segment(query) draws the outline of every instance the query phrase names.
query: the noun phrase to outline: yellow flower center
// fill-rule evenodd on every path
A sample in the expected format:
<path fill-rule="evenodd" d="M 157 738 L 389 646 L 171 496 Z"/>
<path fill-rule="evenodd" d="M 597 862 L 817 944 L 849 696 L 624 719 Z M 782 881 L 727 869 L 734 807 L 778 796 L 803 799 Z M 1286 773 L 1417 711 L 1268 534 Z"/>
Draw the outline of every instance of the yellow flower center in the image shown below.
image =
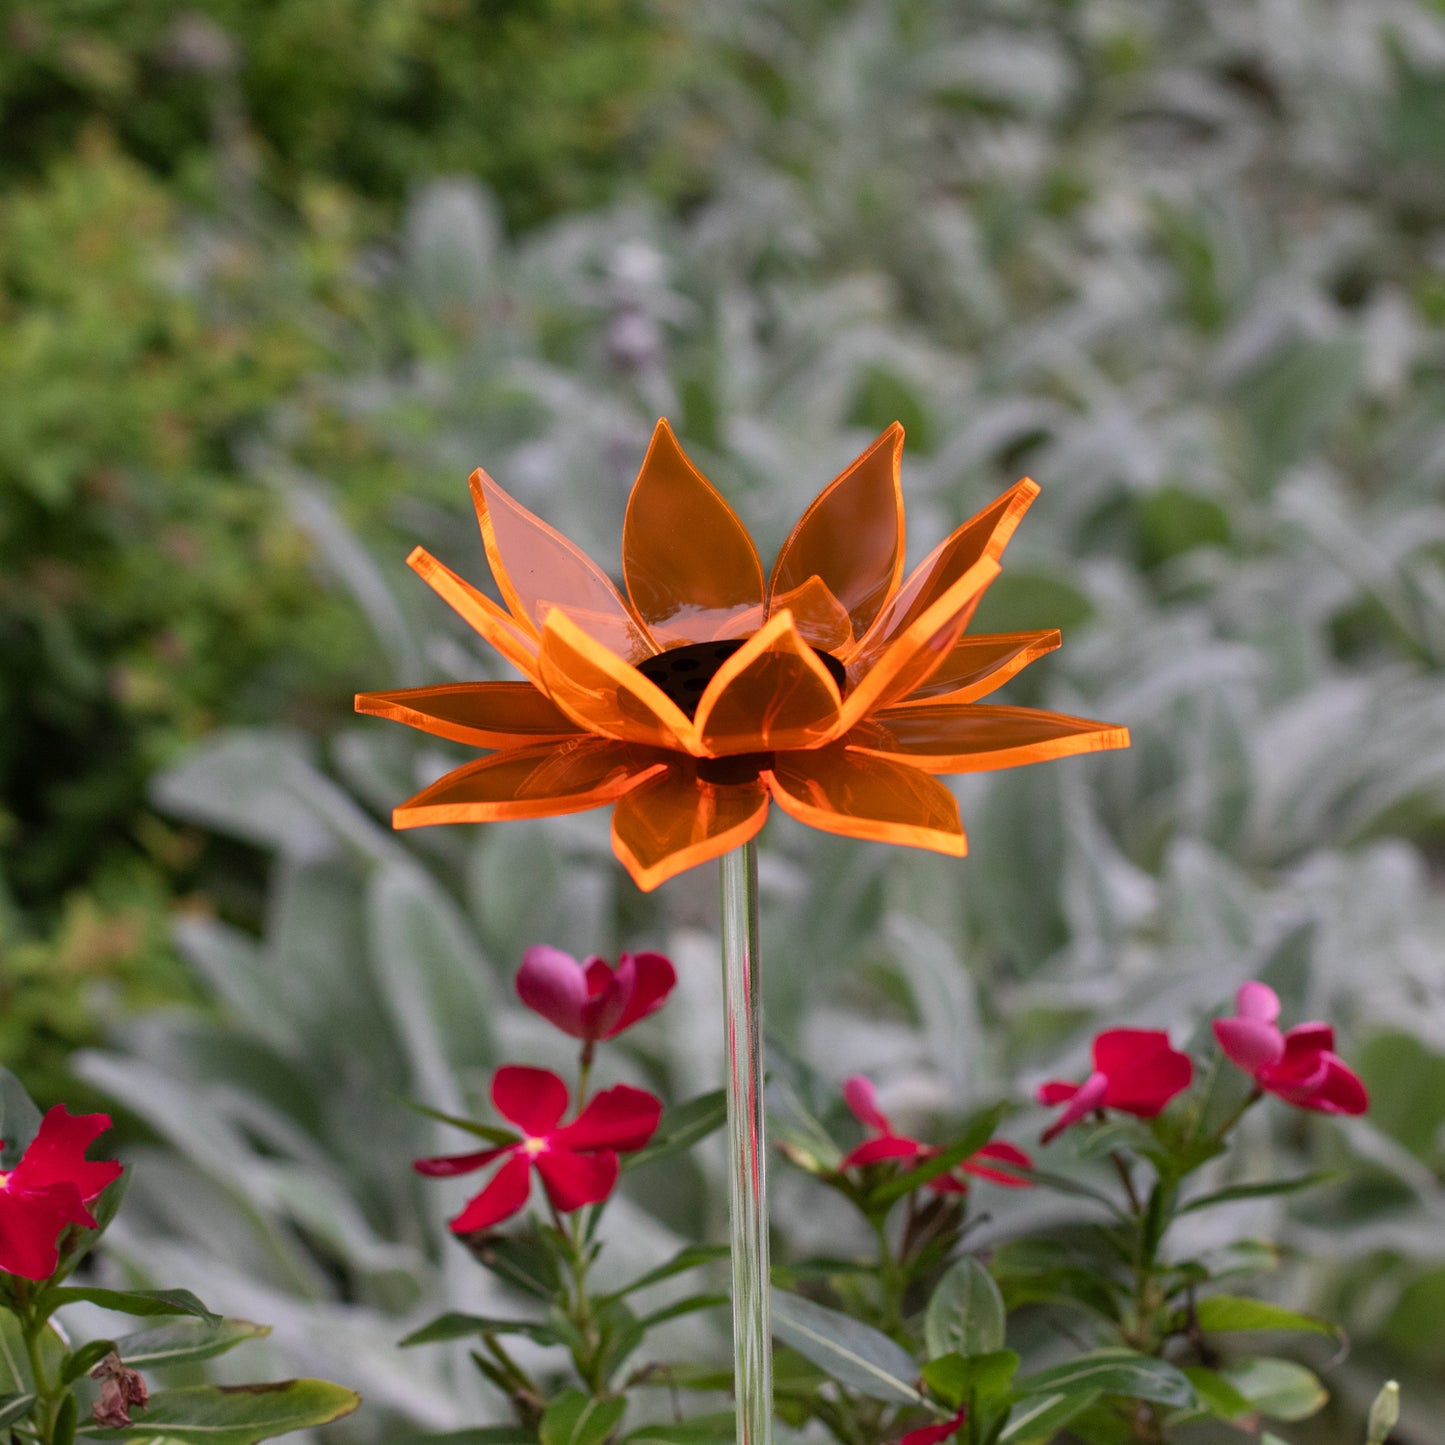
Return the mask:
<path fill-rule="evenodd" d="M 533 1158 L 546 1152 L 549 1148 L 549 1141 L 543 1137 L 529 1136 L 522 1141 L 521 1152 Z"/>

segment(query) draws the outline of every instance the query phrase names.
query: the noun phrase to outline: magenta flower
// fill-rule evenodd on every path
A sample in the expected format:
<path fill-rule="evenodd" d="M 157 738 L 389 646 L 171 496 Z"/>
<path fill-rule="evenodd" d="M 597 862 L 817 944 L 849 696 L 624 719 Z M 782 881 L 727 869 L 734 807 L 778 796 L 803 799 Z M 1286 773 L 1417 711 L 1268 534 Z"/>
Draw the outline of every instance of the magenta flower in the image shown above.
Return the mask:
<path fill-rule="evenodd" d="M 856 1118 L 867 1127 L 876 1131 L 875 1136 L 858 1146 L 841 1161 L 840 1169 L 846 1169 L 891 1160 L 920 1163 L 942 1151 L 897 1133 L 877 1104 L 875 1085 L 864 1076 L 856 1075 L 846 1079 L 843 1088 L 844 1098 Z M 961 1194 L 967 1191 L 967 1181 L 959 1176 L 965 1173 L 1009 1187 L 1031 1187 L 1030 1181 L 988 1166 L 990 1160 L 1026 1169 L 1033 1168 L 1031 1158 L 1016 1146 L 1005 1141 L 990 1141 L 960 1164 L 958 1169 L 934 1178 L 927 1187 L 940 1194 Z"/>
<path fill-rule="evenodd" d="M 491 1094 L 497 1110 L 523 1132 L 515 1141 L 467 1155 L 428 1158 L 414 1161 L 415 1171 L 430 1177 L 449 1177 L 470 1172 L 503 1157 L 506 1161 L 481 1192 L 472 1198 L 450 1226 L 457 1235 L 488 1229 L 523 1208 L 530 1192 L 532 1168 L 536 1168 L 550 1202 L 561 1213 L 605 1200 L 615 1186 L 619 1172 L 618 1152 L 629 1152 L 645 1145 L 657 1128 L 662 1108 L 661 1101 L 646 1091 L 621 1084 L 596 1095 L 571 1123 L 558 1127 L 570 1099 L 565 1083 L 550 1071 L 522 1066 L 506 1066 L 495 1072 Z"/>
<path fill-rule="evenodd" d="M 567 1034 L 591 1042 L 613 1037 L 660 1008 L 677 981 L 674 967 L 665 956 L 655 953 L 622 954 L 615 970 L 596 954 L 581 962 L 562 951 L 542 944 L 527 949 L 515 984 L 520 1001 Z"/>
<path fill-rule="evenodd" d="M 967 1406 L 948 1420 L 935 1425 L 920 1427 L 906 1433 L 899 1441 L 897 1445 L 937 1445 L 957 1433 L 967 1421 Z"/>
<path fill-rule="evenodd" d="M 1360 1115 L 1368 1109 L 1368 1094 L 1361 1080 L 1333 1051 L 1334 1040 L 1332 1026 L 1318 1022 L 1299 1023 L 1282 1034 L 1276 1024 L 1281 1005 L 1275 990 L 1260 982 L 1243 983 L 1236 994 L 1236 1015 L 1214 1021 L 1213 1030 L 1225 1056 L 1253 1078 L 1258 1087 L 1296 1106 L 1326 1113 Z"/>
<path fill-rule="evenodd" d="M 0 1269 L 34 1281 L 46 1279 L 58 1269 L 58 1239 L 68 1224 L 95 1228 L 97 1223 L 87 1207 L 123 1170 L 119 1162 L 86 1160 L 85 1151 L 93 1140 L 112 1125 L 106 1114 L 71 1116 L 64 1105 L 56 1105 L 45 1114 L 37 1133 L 13 1170 L 0 1173 Z"/>
<path fill-rule="evenodd" d="M 1040 1137 L 1046 1143 L 1096 1109 L 1114 1109 L 1146 1118 L 1158 1115 L 1172 1097 L 1190 1085 L 1193 1065 L 1188 1055 L 1172 1048 L 1164 1031 L 1120 1028 L 1098 1033 L 1093 1043 L 1094 1070 L 1082 1084 L 1053 1080 L 1043 1083 L 1036 1092 L 1037 1102 L 1046 1105 L 1066 1104 L 1065 1109 Z"/>

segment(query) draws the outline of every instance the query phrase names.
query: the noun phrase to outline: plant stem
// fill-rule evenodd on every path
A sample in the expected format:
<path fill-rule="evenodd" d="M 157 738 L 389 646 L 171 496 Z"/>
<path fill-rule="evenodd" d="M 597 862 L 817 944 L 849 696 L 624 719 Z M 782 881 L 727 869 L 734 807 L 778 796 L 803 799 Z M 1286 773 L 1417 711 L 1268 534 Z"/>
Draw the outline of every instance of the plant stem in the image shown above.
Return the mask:
<path fill-rule="evenodd" d="M 724 1004 L 726 1039 L 730 1214 L 737 1445 L 772 1445 L 772 1377 L 763 1091 L 764 1087 L 756 846 L 751 841 L 720 859 Z"/>

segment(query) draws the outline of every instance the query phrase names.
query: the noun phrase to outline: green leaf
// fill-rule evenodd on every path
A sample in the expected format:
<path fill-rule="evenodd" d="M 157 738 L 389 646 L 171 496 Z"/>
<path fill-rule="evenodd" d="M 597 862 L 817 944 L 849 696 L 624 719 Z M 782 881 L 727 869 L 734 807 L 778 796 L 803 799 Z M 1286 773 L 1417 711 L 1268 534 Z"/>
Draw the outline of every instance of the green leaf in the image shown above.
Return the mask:
<path fill-rule="evenodd" d="M 953 1352 L 963 1356 L 985 1355 L 1003 1348 L 1005 1332 L 1005 1306 L 998 1287 L 986 1269 L 974 1257 L 968 1256 L 958 1260 L 943 1276 L 929 1301 L 925 1319 L 925 1342 L 930 1359 Z"/>
<path fill-rule="evenodd" d="M 103 1440 L 163 1440 L 167 1442 L 203 1442 L 207 1445 L 249 1445 L 300 1429 L 324 1424 L 353 1412 L 361 1398 L 351 1390 L 324 1380 L 297 1379 L 269 1383 L 229 1386 L 199 1386 L 156 1392 L 143 1411 L 137 1410 L 133 1426 L 105 1430 L 91 1423 L 81 1424 L 78 1435 Z"/>
<path fill-rule="evenodd" d="M 0 1309 L 0 1395 L 31 1393 L 35 1384 L 19 1320 L 7 1309 Z M 58 1373 L 69 1351 L 52 1324 L 46 1328 L 40 1338 L 40 1347 L 46 1374 Z"/>
<path fill-rule="evenodd" d="M 541 1445 L 599 1445 L 606 1440 L 621 1419 L 627 1404 L 625 1396 L 615 1396 L 597 1399 L 577 1389 L 567 1389 L 550 1402 L 543 1416 L 540 1427 Z"/>
<path fill-rule="evenodd" d="M 1338 1177 L 1336 1173 L 1329 1171 L 1317 1171 L 1284 1180 L 1264 1181 L 1232 1186 L 1197 1197 L 1184 1203 L 1175 1213 L 1179 1215 L 1235 1200 L 1289 1194 Z"/>
<path fill-rule="evenodd" d="M 411 1111 L 439 1122 L 445 1123 L 496 1145 L 507 1145 L 519 1142 L 520 1138 L 516 1131 L 481 1123 L 462 1116 L 451 1114 L 394 1093 L 392 1098 Z"/>
<path fill-rule="evenodd" d="M 90 1371 L 102 1359 L 116 1348 L 115 1341 L 108 1339 L 97 1339 L 89 1342 L 68 1356 L 62 1366 L 60 1374 L 61 1383 L 68 1385 Z"/>
<path fill-rule="evenodd" d="M 1087 1392 L 1116 1395 L 1181 1407 L 1193 1407 L 1198 1404 L 1193 1387 L 1186 1376 L 1176 1367 L 1156 1358 L 1123 1348 L 1108 1348 L 1087 1353 L 1018 1381 L 1014 1392 L 1018 1397 L 1055 1393 L 1071 1394 Z"/>
<path fill-rule="evenodd" d="M 919 1373 L 919 1366 L 908 1353 L 886 1335 L 851 1317 L 797 1296 L 774 1290 L 772 1294 L 773 1335 L 840 1382 L 876 1399 L 892 1403 L 927 1404 L 913 1384 Z"/>
<path fill-rule="evenodd" d="M 6 1427 L 26 1418 L 35 1405 L 37 1397 L 34 1393 L 27 1393 L 0 1395 L 0 1428 Z"/>
<path fill-rule="evenodd" d="M 696 1097 L 665 1112 L 653 1140 L 643 1149 L 621 1156 L 622 1169 L 632 1169 L 687 1148 L 721 1128 L 726 1123 L 726 1094 L 720 1089 Z"/>
<path fill-rule="evenodd" d="M 1012 1350 L 1002 1349 L 968 1357 L 957 1353 L 942 1354 L 923 1365 L 922 1377 L 931 1390 L 954 1408 L 967 1401 L 972 1392 L 982 1401 L 1007 1393 L 1020 1361 L 1019 1356 Z"/>
<path fill-rule="evenodd" d="M 622 1288 L 600 1298 L 600 1303 L 623 1298 L 634 1292 L 686 1271 L 728 1256 L 731 1250 L 725 1245 L 689 1245 L 681 1250 L 666 1262 L 649 1271 Z"/>
<path fill-rule="evenodd" d="M 125 1166 L 122 1171 L 90 1205 L 91 1215 L 96 1221 L 95 1228 L 77 1227 L 62 1236 L 62 1244 L 68 1236 L 71 1242 L 64 1252 L 59 1269 L 53 1277 L 52 1283 L 58 1283 L 69 1275 L 97 1244 L 117 1213 L 133 1178 L 133 1166 Z"/>
<path fill-rule="evenodd" d="M 41 1114 L 18 1079 L 6 1069 L 0 1069 L 0 1140 L 4 1141 L 0 1153 L 0 1170 L 8 1171 L 13 1170 L 38 1131 L 41 1121 Z"/>
<path fill-rule="evenodd" d="M 1032 1445 L 1053 1440 L 1057 1431 L 1099 1399 L 1096 1391 L 1083 1391 L 1048 1395 L 1026 1399 L 1011 1409 L 1008 1424 L 999 1436 L 1000 1442 L 1013 1442 L 1017 1445 Z"/>
<path fill-rule="evenodd" d="M 1272 1303 L 1246 1297 L 1224 1294 L 1210 1296 L 1198 1301 L 1195 1308 L 1195 1316 L 1200 1326 L 1207 1331 L 1293 1330 L 1339 1335 L 1338 1327 L 1324 1320 L 1297 1312 Z"/>
<path fill-rule="evenodd" d="M 664 1322 L 696 1312 L 729 1305 L 732 1297 L 725 1293 L 714 1293 L 688 1297 L 665 1306 L 641 1318 L 638 1322 L 643 1330 L 647 1331 Z"/>
<path fill-rule="evenodd" d="M 518 1424 L 505 1424 L 496 1426 L 479 1427 L 438 1434 L 419 1434 L 390 1438 L 387 1445 L 537 1445 L 537 1435 Z"/>
<path fill-rule="evenodd" d="M 1272 1419 L 1294 1421 L 1305 1419 L 1315 1414 L 1329 1400 L 1328 1392 L 1312 1371 L 1292 1361 L 1267 1357 L 1258 1357 L 1225 1365 L 1220 1372 L 1227 1382 L 1248 1401 L 1252 1409 Z"/>
<path fill-rule="evenodd" d="M 556 1256 L 535 1236 L 512 1237 L 497 1235 L 487 1235 L 478 1240 L 466 1240 L 467 1247 L 483 1266 L 521 1291 L 536 1298 L 551 1302 L 561 1282 Z"/>
<path fill-rule="evenodd" d="M 868 1197 L 868 1207 L 883 1208 L 902 1198 L 932 1180 L 948 1172 L 976 1152 L 991 1138 L 1004 1114 L 1007 1105 L 1001 1102 L 969 1119 L 961 1138 L 912 1169 L 870 1191 Z"/>
<path fill-rule="evenodd" d="M 53 1288 L 41 1296 L 46 1313 L 68 1304 L 83 1301 L 110 1310 L 137 1316 L 178 1315 L 193 1315 L 213 1324 L 223 1318 L 209 1309 L 189 1290 L 123 1291 L 88 1286 Z"/>
<path fill-rule="evenodd" d="M 1194 1386 L 1202 1407 L 1211 1415 L 1227 1422 L 1232 1422 L 1252 1413 L 1254 1408 L 1249 1400 L 1217 1371 L 1201 1366 L 1184 1366 L 1183 1371 Z"/>
<path fill-rule="evenodd" d="M 398 1341 L 400 1347 L 441 1342 L 478 1335 L 521 1335 L 541 1344 L 556 1344 L 559 1339 L 556 1329 L 548 1322 L 480 1316 L 457 1312 L 447 1312 Z"/>
<path fill-rule="evenodd" d="M 728 1410 L 677 1422 L 661 1422 L 640 1427 L 623 1437 L 623 1445 L 730 1445 L 736 1438 L 736 1412 Z"/>
<path fill-rule="evenodd" d="M 127 1335 L 116 1340 L 115 1347 L 125 1364 L 135 1369 L 149 1369 L 158 1366 L 203 1360 L 224 1353 L 244 1341 L 268 1336 L 272 1327 L 241 1319 L 223 1318 L 214 1323 L 196 1319 L 184 1319 Z"/>

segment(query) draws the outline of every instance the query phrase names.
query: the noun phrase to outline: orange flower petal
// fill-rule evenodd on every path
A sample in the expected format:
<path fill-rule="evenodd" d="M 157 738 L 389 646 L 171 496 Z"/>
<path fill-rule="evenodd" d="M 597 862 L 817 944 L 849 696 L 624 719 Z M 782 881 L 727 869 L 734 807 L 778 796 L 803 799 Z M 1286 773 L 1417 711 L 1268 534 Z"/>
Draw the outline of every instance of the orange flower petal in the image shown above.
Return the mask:
<path fill-rule="evenodd" d="M 660 646 L 738 635 L 760 621 L 764 594 L 762 568 L 751 536 L 728 504 L 684 455 L 668 423 L 660 419 L 628 501 L 623 530 L 623 572 L 631 604 Z"/>
<path fill-rule="evenodd" d="M 799 821 L 822 830 L 868 840 L 921 847 L 955 856 L 966 854 L 966 843 L 953 793 L 920 770 L 846 745 L 778 755 L 772 769 L 761 774 L 776 802 Z"/>
<path fill-rule="evenodd" d="M 490 599 L 452 571 L 421 547 L 415 547 L 407 559 L 407 564 L 472 627 L 483 637 L 510 663 L 535 682 L 538 676 L 536 642 Z"/>
<path fill-rule="evenodd" d="M 904 561 L 904 506 L 900 482 L 900 466 L 904 437 L 903 427 L 896 421 L 810 504 L 781 549 L 769 585 L 770 609 L 781 605 L 782 595 L 817 576 L 840 602 L 850 618 L 852 637 L 862 637 L 900 583 Z M 837 643 L 821 643 L 804 629 L 807 640 L 832 648 Z"/>
<path fill-rule="evenodd" d="M 586 731 L 642 745 L 702 755 L 704 751 L 692 721 L 658 687 L 611 650 L 577 626 L 564 612 L 555 609 L 549 616 L 543 632 L 539 663 L 542 685 L 558 707 Z"/>
<path fill-rule="evenodd" d="M 1059 631 L 1054 629 L 1034 632 L 961 636 L 945 659 L 931 675 L 895 706 L 911 706 L 917 702 L 966 704 L 994 691 L 1036 659 L 1058 648 L 1062 642 Z"/>
<path fill-rule="evenodd" d="M 701 696 L 695 720 L 697 732 L 706 751 L 713 756 L 813 747 L 830 735 L 838 725 L 841 701 L 838 687 L 817 654 L 800 635 L 788 610 L 774 616 L 719 668 Z"/>
<path fill-rule="evenodd" d="M 497 821 L 545 817 L 586 810 L 613 802 L 666 766 L 653 755 L 607 739 L 581 738 L 568 742 L 548 742 L 489 756 L 450 772 L 394 810 L 393 826 L 403 828 L 441 823 Z"/>
<path fill-rule="evenodd" d="M 1088 752 L 1127 747 L 1130 739 L 1125 727 L 1041 710 L 1005 706 L 937 704 L 888 709 L 872 717 L 881 733 L 870 733 L 869 742 L 857 746 L 871 756 L 886 756 L 931 773 L 961 773 L 999 769 Z"/>
<path fill-rule="evenodd" d="M 621 799 L 613 812 L 612 837 L 615 854 L 641 889 L 648 892 L 678 873 L 738 847 L 755 836 L 764 824 L 769 805 L 768 792 L 759 779 L 737 784 L 715 785 L 700 780 L 693 764 L 680 759 Z"/>
<path fill-rule="evenodd" d="M 784 610 L 791 612 L 800 635 L 815 648 L 828 652 L 837 652 L 851 645 L 854 635 L 851 620 L 845 607 L 832 593 L 820 577 L 813 575 L 800 585 L 770 596 L 769 614 L 774 615 Z"/>
<path fill-rule="evenodd" d="M 392 719 L 437 736 L 475 746 L 494 749 L 519 747 L 544 739 L 558 739 L 576 734 L 579 728 L 530 682 L 480 682 L 453 684 L 357 694 L 355 701 L 356 712 Z"/>
<path fill-rule="evenodd" d="M 539 637 L 549 612 L 556 607 L 567 613 L 592 636 L 629 661 L 655 652 L 628 606 L 606 574 L 572 542 L 515 501 L 480 467 L 471 475 L 470 484 L 488 558 L 498 586 L 518 623 Z"/>
<path fill-rule="evenodd" d="M 866 671 L 889 646 L 982 558 L 999 559 L 1024 513 L 1038 494 L 1038 485 L 1026 477 L 958 528 L 919 565 L 878 616 L 852 656 L 844 655 L 851 677 Z"/>

